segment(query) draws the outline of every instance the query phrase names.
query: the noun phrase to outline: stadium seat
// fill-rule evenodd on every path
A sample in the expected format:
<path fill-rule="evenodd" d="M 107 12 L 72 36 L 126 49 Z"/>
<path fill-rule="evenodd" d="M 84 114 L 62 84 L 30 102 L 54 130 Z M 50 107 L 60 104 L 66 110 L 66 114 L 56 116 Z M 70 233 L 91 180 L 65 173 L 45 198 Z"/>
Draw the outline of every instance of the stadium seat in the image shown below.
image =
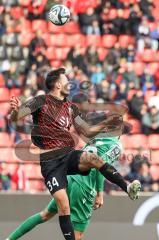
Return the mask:
<path fill-rule="evenodd" d="M 135 40 L 134 37 L 127 35 L 120 35 L 119 38 L 119 43 L 121 48 L 126 48 L 129 46 L 127 45 L 134 44 Z"/>
<path fill-rule="evenodd" d="M 71 48 L 54 48 L 54 52 L 53 56 L 54 54 L 54 59 L 57 60 L 65 60 L 67 57 L 68 53 L 70 49 Z"/>
<path fill-rule="evenodd" d="M 140 76 L 144 73 L 145 64 L 142 62 L 134 62 L 133 67 L 134 70 L 137 75 Z"/>
<path fill-rule="evenodd" d="M 148 67 L 147 65 L 149 72 L 148 70 L 149 74 L 154 75 L 159 68 L 159 63 L 155 62 L 148 64 Z"/>
<path fill-rule="evenodd" d="M 67 39 L 67 46 L 69 47 L 73 47 L 76 45 L 74 44 L 79 45 L 80 45 L 80 46 L 85 48 L 86 46 L 86 37 L 82 34 L 72 34 L 74 35 L 69 35 Z"/>
<path fill-rule="evenodd" d="M 60 61 L 52 61 L 50 62 L 51 66 L 51 67 L 55 68 L 59 68 L 62 64 L 62 62 Z"/>
<path fill-rule="evenodd" d="M 39 30 L 43 32 L 47 32 L 47 22 L 44 20 L 39 20 L 41 19 L 37 20 L 33 20 L 32 23 L 32 30 L 35 32 Z"/>
<path fill-rule="evenodd" d="M 132 148 L 130 140 L 130 135 L 122 135 L 120 139 L 122 143 L 124 151 L 126 149 L 131 149 Z"/>
<path fill-rule="evenodd" d="M 18 32 L 22 33 L 25 32 L 32 32 L 32 22 L 26 19 L 21 19 L 21 22 L 15 27 L 15 31 Z"/>
<path fill-rule="evenodd" d="M 31 2 L 31 0 L 19 0 L 19 4 L 24 7 L 28 7 Z"/>
<path fill-rule="evenodd" d="M 131 147 L 132 148 L 137 149 L 141 148 L 146 149 L 148 148 L 148 141 L 147 136 L 146 136 L 143 134 L 133 134 L 135 135 L 131 135 L 129 140 L 131 144 L 130 143 Z"/>
<path fill-rule="evenodd" d="M 117 41 L 117 36 L 115 35 L 111 35 L 107 34 L 109 35 L 103 35 L 102 39 L 102 43 L 103 47 L 110 48 L 114 47 L 114 45 Z"/>
<path fill-rule="evenodd" d="M 141 58 L 143 62 L 154 62 L 156 58 L 156 52 L 154 50 L 150 49 L 145 49 L 141 55 Z"/>
<path fill-rule="evenodd" d="M 5 147 L 6 148 L 2 147 L 0 148 L 1 156 L 1 160 L 7 162 L 12 163 L 10 162 L 15 162 L 13 158 L 13 153 L 14 149 L 13 148 Z"/>
<path fill-rule="evenodd" d="M 0 114 L 4 116 L 7 114 L 10 108 L 10 106 L 9 102 L 4 102 L 6 103 L 0 103 Z"/>
<path fill-rule="evenodd" d="M 150 162 L 149 160 L 150 164 L 159 164 L 159 150 L 150 150 Z"/>
<path fill-rule="evenodd" d="M 133 160 L 135 155 L 139 154 L 138 153 L 138 150 L 134 149 L 124 149 L 122 153 L 123 155 L 124 153 L 127 163 L 129 163 L 130 164 Z"/>
<path fill-rule="evenodd" d="M 31 32 L 22 32 L 19 36 L 19 41 L 21 45 L 25 47 L 29 45 L 31 41 L 34 37 L 35 35 Z"/>
<path fill-rule="evenodd" d="M 129 119 L 129 123 L 132 124 L 133 128 L 131 132 L 132 134 L 136 134 L 141 133 L 141 124 L 139 120 L 133 119 Z"/>
<path fill-rule="evenodd" d="M 12 144 L 9 134 L 4 132 L 0 132 L 0 147 L 10 147 Z"/>
<path fill-rule="evenodd" d="M 24 164 L 23 168 L 26 174 L 26 177 L 29 179 L 41 179 L 42 177 L 40 170 L 40 166 L 36 164 Z"/>
<path fill-rule="evenodd" d="M 44 42 L 48 45 L 46 46 L 51 46 L 66 47 L 67 45 L 67 35 L 65 34 L 47 34 L 44 40 L 46 41 Z"/>
<path fill-rule="evenodd" d="M 152 178 L 154 181 L 158 181 L 159 179 L 159 166 L 155 165 L 152 165 L 150 168 L 150 173 L 152 177 Z"/>
<path fill-rule="evenodd" d="M 109 20 L 115 19 L 117 16 L 117 9 L 116 8 L 112 8 L 110 9 L 109 10 Z"/>
<path fill-rule="evenodd" d="M 53 24 L 49 21 L 48 24 L 48 31 L 51 33 L 59 33 L 60 34 L 65 32 L 65 26 L 57 26 Z"/>
<path fill-rule="evenodd" d="M 148 136 L 148 147 L 151 149 L 158 149 L 159 147 L 159 134 L 152 134 Z"/>
<path fill-rule="evenodd" d="M 126 8 L 125 10 L 124 8 L 124 14 L 123 18 L 126 19 L 128 19 L 130 14 L 130 9 Z"/>
<path fill-rule="evenodd" d="M 30 192 L 34 192 L 32 193 L 36 192 L 34 193 L 39 192 L 46 190 L 46 188 L 43 182 L 44 181 L 38 180 L 29 180 L 28 184 L 29 186 L 28 187 L 28 191 Z"/>
<path fill-rule="evenodd" d="M 153 90 L 148 90 L 145 92 L 144 99 L 147 104 L 149 100 L 152 96 L 156 95 L 155 94 L 155 91 Z"/>
<path fill-rule="evenodd" d="M 90 35 L 86 37 L 86 42 L 87 46 L 93 46 L 91 45 L 98 47 L 102 47 L 102 43 L 101 36 L 94 35 Z"/>
<path fill-rule="evenodd" d="M 18 88 L 12 88 L 10 91 L 10 96 L 14 95 L 15 96 L 20 96 L 22 92 L 22 90 Z"/>
<path fill-rule="evenodd" d="M 64 32 L 68 34 L 75 34 L 80 33 L 80 29 L 78 23 L 77 23 L 73 21 L 69 21 L 65 26 L 64 24 Z"/>
<path fill-rule="evenodd" d="M 10 94 L 8 89 L 6 88 L 0 88 L 0 102 L 6 102 L 10 100 Z"/>
<path fill-rule="evenodd" d="M 97 48 L 98 56 L 99 56 L 99 60 L 102 61 L 104 60 L 108 53 L 108 50 L 105 48 Z"/>
<path fill-rule="evenodd" d="M 48 47 L 45 52 L 45 54 L 48 60 L 56 60 L 55 56 L 54 55 L 54 47 Z"/>
<path fill-rule="evenodd" d="M 10 12 L 11 16 L 15 19 L 19 19 L 24 16 L 24 13 L 23 8 L 22 8 L 18 6 L 16 7 L 12 7 Z"/>
<path fill-rule="evenodd" d="M 3 74 L 0 74 L 0 87 L 5 87 L 5 83 L 4 79 Z"/>

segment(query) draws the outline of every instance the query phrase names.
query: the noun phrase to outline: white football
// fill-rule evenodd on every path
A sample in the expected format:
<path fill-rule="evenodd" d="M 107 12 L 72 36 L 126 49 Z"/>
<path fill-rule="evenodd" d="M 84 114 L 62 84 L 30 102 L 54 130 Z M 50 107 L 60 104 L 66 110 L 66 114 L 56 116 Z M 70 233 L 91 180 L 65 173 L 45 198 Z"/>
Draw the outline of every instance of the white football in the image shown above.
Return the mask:
<path fill-rule="evenodd" d="M 50 10 L 48 14 L 48 17 L 51 22 L 56 25 L 63 25 L 69 21 L 70 17 L 70 11 L 66 6 L 62 5 L 56 5 L 54 6 L 53 6 Z"/>

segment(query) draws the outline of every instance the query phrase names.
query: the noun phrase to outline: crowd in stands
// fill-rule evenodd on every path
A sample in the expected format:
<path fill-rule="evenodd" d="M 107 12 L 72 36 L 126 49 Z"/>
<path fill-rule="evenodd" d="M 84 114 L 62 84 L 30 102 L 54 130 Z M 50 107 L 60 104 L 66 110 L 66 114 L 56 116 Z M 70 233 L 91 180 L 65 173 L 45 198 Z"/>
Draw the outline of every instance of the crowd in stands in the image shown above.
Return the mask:
<path fill-rule="evenodd" d="M 23 101 L 36 95 L 44 93 L 45 88 L 43 80 L 47 71 L 51 68 L 62 66 L 66 67 L 72 86 L 70 98 L 81 90 L 89 94 L 90 103 L 96 102 L 103 103 L 107 101 L 114 101 L 128 105 L 130 110 L 127 119 L 136 121 L 139 126 L 134 133 L 142 133 L 148 136 L 159 133 L 159 20 L 156 9 L 159 9 L 159 5 L 156 0 L 90 0 L 54 1 L 54 3 L 63 3 L 69 6 L 72 12 L 71 22 L 62 27 L 57 27 L 47 21 L 47 11 L 52 3 L 52 1 L 40 0 L 42 1 L 22 0 L 0 0 L 0 87 L 7 89 L 10 93 L 19 95 Z M 144 184 L 143 191 L 159 191 L 159 175 L 155 179 L 151 175 L 151 167 L 148 162 L 143 159 L 134 166 L 136 159 L 127 168 L 124 160 L 124 167 L 129 171 L 124 174 L 129 181 L 138 176 Z M 7 170 L 7 165 L 3 162 L 0 166 L 0 181 L 2 189 L 9 189 L 16 176 L 18 168 L 11 175 Z M 4 114 L 0 109 L 0 132 L 8 132 L 11 136 L 13 131 L 8 124 L 7 112 Z M 14 142 L 22 138 L 19 133 L 14 133 Z M 22 190 L 15 182 L 16 187 L 11 188 Z M 25 170 L 23 175 L 25 179 Z M 1 94 L 5 93 L 1 90 Z M 122 158 L 120 163 L 122 166 Z"/>

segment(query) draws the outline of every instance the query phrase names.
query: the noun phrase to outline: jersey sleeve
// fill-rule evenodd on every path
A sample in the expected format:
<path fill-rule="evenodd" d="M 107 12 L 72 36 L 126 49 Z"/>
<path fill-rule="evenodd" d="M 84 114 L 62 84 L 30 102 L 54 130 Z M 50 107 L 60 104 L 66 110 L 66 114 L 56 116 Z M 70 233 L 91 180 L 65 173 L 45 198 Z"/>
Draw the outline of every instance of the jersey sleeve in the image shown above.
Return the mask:
<path fill-rule="evenodd" d="M 45 95 L 40 95 L 38 96 L 37 96 L 29 100 L 25 103 L 24 102 L 24 106 L 29 108 L 31 112 L 32 113 L 36 111 L 42 107 L 45 103 Z"/>

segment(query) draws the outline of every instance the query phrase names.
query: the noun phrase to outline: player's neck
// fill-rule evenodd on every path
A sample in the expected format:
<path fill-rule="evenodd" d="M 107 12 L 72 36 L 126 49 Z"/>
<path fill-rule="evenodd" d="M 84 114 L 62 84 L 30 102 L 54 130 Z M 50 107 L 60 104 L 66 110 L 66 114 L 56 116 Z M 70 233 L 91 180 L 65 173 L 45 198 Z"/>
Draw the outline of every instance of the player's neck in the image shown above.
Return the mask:
<path fill-rule="evenodd" d="M 56 98 L 60 100 L 64 100 L 65 97 L 63 95 L 62 96 L 60 92 L 56 91 L 50 91 L 49 94 Z"/>

